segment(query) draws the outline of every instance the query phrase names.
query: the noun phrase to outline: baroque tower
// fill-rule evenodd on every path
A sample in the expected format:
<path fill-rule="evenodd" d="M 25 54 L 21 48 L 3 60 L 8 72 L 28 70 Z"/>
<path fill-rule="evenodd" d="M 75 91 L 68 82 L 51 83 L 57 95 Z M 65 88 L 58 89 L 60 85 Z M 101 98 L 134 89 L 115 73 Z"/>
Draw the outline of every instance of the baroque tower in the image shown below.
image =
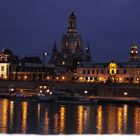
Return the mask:
<path fill-rule="evenodd" d="M 69 57 L 69 55 L 74 54 L 75 54 L 75 53 L 77 49 L 77 46 L 80 50 L 81 49 L 83 48 L 81 36 L 78 34 L 78 31 L 76 25 L 76 17 L 74 13 L 72 12 L 68 19 L 68 29 L 66 33 L 66 34 L 63 35 L 61 43 L 61 52 L 65 54 L 65 57 Z"/>
<path fill-rule="evenodd" d="M 129 60 L 131 62 L 138 62 L 139 60 L 139 56 L 138 47 L 134 41 L 133 44 L 131 46 Z"/>

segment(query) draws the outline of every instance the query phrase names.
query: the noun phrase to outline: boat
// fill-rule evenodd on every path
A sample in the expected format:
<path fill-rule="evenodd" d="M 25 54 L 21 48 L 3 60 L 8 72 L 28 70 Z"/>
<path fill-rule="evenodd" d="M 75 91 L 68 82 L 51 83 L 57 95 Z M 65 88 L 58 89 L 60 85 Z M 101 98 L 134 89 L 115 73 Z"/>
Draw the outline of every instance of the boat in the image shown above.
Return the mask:
<path fill-rule="evenodd" d="M 23 101 L 30 100 L 36 100 L 36 96 L 32 94 L 28 94 L 23 92 L 17 92 L 10 94 L 8 98 L 11 100 L 18 100 L 20 101 L 25 100 Z"/>
<path fill-rule="evenodd" d="M 53 96 L 50 94 L 43 93 L 39 93 L 37 97 L 38 101 L 43 102 L 53 102 Z"/>
<path fill-rule="evenodd" d="M 94 104 L 98 102 L 98 100 L 96 99 L 90 99 L 90 97 L 86 96 L 58 96 L 56 100 L 54 101 L 57 103 L 61 103 L 68 104 L 66 103 L 71 104 Z"/>

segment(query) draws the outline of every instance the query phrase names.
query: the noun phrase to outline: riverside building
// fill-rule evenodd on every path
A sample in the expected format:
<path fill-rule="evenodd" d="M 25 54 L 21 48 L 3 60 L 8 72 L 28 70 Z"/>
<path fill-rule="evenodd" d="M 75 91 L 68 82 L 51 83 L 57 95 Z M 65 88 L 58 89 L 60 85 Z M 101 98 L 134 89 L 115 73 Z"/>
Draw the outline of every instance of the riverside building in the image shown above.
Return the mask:
<path fill-rule="evenodd" d="M 101 82 L 105 83 L 108 82 L 125 83 L 140 83 L 140 64 L 139 59 L 138 46 L 134 43 L 133 43 L 130 50 L 129 61 L 125 63 L 117 62 L 114 61 L 106 63 L 86 62 L 81 62 L 77 67 L 77 71 L 75 74 L 75 76 L 78 82 Z"/>

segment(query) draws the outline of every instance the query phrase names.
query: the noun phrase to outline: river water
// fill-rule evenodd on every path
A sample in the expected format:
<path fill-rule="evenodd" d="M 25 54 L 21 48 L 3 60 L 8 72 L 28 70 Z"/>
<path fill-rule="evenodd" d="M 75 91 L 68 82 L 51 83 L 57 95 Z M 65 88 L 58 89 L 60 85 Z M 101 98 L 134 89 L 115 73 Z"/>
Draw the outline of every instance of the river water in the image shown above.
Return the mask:
<path fill-rule="evenodd" d="M 20 101 L 11 101 L 7 99 L 0 99 L 0 133 L 4 133 L 9 134 L 13 133 L 28 134 L 140 134 L 140 107 L 136 105 L 118 104 L 120 105 L 114 104 L 108 104 L 86 105 L 61 105 L 53 103 L 41 103 L 34 101 L 30 102 Z"/>

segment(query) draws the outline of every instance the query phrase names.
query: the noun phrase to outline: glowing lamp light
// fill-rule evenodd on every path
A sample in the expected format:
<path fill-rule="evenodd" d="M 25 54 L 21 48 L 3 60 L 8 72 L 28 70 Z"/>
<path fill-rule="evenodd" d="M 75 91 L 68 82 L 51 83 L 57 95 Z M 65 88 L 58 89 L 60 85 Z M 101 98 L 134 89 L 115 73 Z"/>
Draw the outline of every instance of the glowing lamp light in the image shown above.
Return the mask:
<path fill-rule="evenodd" d="M 42 87 L 43 86 L 39 86 L 40 90 Z"/>
<path fill-rule="evenodd" d="M 51 90 L 50 95 L 52 95 L 52 91 Z"/>
<path fill-rule="evenodd" d="M 11 88 L 10 91 L 13 92 L 14 90 L 14 88 Z"/>
<path fill-rule="evenodd" d="M 128 95 L 128 93 L 126 92 L 124 92 L 124 95 Z"/>
<path fill-rule="evenodd" d="M 51 79 L 49 78 L 51 77 L 47 77 L 47 80 Z"/>
<path fill-rule="evenodd" d="M 132 53 L 134 53 L 133 49 L 131 52 Z"/>
<path fill-rule="evenodd" d="M 66 77 L 62 76 L 62 80 L 65 80 L 65 78 Z"/>
<path fill-rule="evenodd" d="M 59 80 L 59 77 L 56 77 L 57 80 Z"/>
<path fill-rule="evenodd" d="M 48 89 L 45 91 L 48 93 L 51 91 Z"/>
<path fill-rule="evenodd" d="M 40 94 L 41 93 L 44 91 L 40 90 Z"/>
<path fill-rule="evenodd" d="M 86 94 L 89 92 L 86 90 L 83 92 Z"/>

